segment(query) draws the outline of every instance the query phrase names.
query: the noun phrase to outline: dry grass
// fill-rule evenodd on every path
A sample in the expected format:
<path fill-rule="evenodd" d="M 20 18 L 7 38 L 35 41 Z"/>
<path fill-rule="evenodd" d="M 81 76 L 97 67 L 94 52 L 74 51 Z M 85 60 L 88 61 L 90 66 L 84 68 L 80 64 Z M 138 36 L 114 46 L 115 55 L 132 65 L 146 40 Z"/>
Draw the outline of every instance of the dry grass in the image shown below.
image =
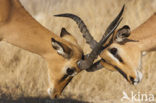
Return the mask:
<path fill-rule="evenodd" d="M 83 72 L 76 76 L 72 81 L 67 87 L 63 93 L 61 98 L 72 98 L 77 100 L 69 99 L 61 100 L 63 101 L 55 100 L 51 101 L 45 98 L 47 95 L 46 90 L 48 85 L 47 78 L 47 69 L 45 61 L 39 56 L 26 51 L 6 43 L 2 42 L 0 45 L 0 91 L 1 103 L 16 103 L 14 102 L 23 103 L 58 103 L 81 103 L 78 100 L 91 102 L 98 103 L 121 103 L 120 99 L 122 96 L 122 91 L 126 91 L 129 95 L 131 91 L 145 93 L 150 93 L 154 94 L 156 99 L 156 82 L 155 84 L 156 76 L 156 53 L 154 52 L 149 54 L 143 58 L 143 69 L 142 71 L 144 75 L 143 81 L 139 85 L 135 86 L 131 85 L 117 72 L 110 72 L 105 69 L 92 73 Z M 61 18 L 54 18 L 52 15 L 62 13 L 73 13 L 79 15 L 84 20 L 93 36 L 94 36 L 96 40 L 100 39 L 106 27 L 117 14 L 121 8 L 123 4 L 126 4 L 126 9 L 124 15 L 124 19 L 121 25 L 126 24 L 130 25 L 132 29 L 136 28 L 138 26 L 142 23 L 156 11 L 156 0 L 45 0 L 21 0 L 25 8 L 43 25 L 58 35 L 62 27 L 66 27 L 68 31 L 78 38 L 79 43 L 86 53 L 90 50 L 88 45 L 85 44 L 85 41 L 82 37 L 76 24 L 72 20 Z"/>

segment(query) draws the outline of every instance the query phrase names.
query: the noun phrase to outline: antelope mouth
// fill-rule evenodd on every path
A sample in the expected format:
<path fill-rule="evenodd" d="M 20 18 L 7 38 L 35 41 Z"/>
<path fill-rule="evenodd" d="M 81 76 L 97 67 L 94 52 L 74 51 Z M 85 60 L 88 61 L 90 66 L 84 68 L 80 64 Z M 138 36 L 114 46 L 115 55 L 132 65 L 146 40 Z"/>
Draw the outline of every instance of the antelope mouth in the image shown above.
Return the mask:
<path fill-rule="evenodd" d="M 137 71 L 137 78 L 133 81 L 133 85 L 136 85 L 141 82 L 143 76 L 141 72 L 139 71 Z"/>
<path fill-rule="evenodd" d="M 134 80 L 134 78 L 130 76 L 129 78 L 125 72 L 124 72 L 119 68 L 115 66 L 114 67 L 126 80 L 132 84 L 135 85 L 139 84 L 141 81 L 143 76 L 141 72 L 139 71 L 136 72 L 136 78 Z"/>

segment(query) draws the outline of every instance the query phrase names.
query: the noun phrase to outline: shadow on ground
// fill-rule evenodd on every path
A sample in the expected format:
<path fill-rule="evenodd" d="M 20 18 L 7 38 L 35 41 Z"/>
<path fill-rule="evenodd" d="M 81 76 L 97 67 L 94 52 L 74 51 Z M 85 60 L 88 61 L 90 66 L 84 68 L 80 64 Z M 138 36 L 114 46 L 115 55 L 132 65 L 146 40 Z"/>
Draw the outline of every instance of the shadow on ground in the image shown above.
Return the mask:
<path fill-rule="evenodd" d="M 69 98 L 61 99 L 54 99 L 54 100 L 47 98 L 35 98 L 25 97 L 21 97 L 23 98 L 19 98 L 16 100 L 8 99 L 0 98 L 0 103 L 89 103 L 87 102 L 81 101 Z"/>

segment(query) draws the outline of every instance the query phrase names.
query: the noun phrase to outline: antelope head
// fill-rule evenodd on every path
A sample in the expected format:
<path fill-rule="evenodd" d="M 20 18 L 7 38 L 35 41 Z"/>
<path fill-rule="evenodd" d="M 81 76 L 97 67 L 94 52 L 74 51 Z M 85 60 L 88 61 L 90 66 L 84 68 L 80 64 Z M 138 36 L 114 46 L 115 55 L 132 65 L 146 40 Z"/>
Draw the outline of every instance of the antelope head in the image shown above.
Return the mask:
<path fill-rule="evenodd" d="M 136 40 L 127 39 L 130 34 L 130 29 L 127 25 L 125 26 L 124 26 L 118 30 L 116 32 L 111 38 L 108 42 L 109 42 L 109 46 L 104 49 L 103 50 L 100 55 L 101 59 L 102 57 L 101 63 L 102 65 L 112 71 L 116 70 L 120 72 L 130 83 L 135 85 L 139 83 L 141 81 L 142 77 L 142 73 L 140 72 L 141 66 L 141 53 L 138 47 L 136 46 L 138 41 Z"/>
<path fill-rule="evenodd" d="M 102 51 L 100 55 L 103 59 L 101 62 L 102 65 L 112 70 L 117 70 L 122 73 L 127 80 L 131 83 L 135 85 L 139 83 L 141 81 L 142 77 L 142 73 L 140 72 L 142 67 L 142 56 L 151 51 L 156 51 L 156 40 L 155 42 L 156 34 L 156 28 L 155 30 L 156 24 L 156 14 L 154 13 L 151 17 L 138 27 L 132 31 L 130 34 L 130 29 L 128 26 L 124 26 L 120 29 L 114 34 L 113 35 L 110 41 L 108 41 L 110 44 L 107 48 Z"/>
<path fill-rule="evenodd" d="M 118 26 L 122 19 L 122 15 L 124 10 L 124 5 L 120 12 L 117 16 L 111 23 L 106 30 L 101 40 L 98 42 L 93 38 L 87 28 L 87 27 L 81 19 L 81 18 L 73 14 L 68 14 L 70 13 L 56 15 L 54 16 L 61 17 L 67 17 L 72 19 L 77 23 L 79 28 L 83 35 L 83 36 L 86 40 L 86 41 L 90 46 L 92 50 L 90 53 L 85 55 L 83 60 L 82 58 L 78 63 L 78 67 L 82 70 L 93 71 L 103 68 L 101 67 L 106 67 L 107 69 L 111 69 L 119 71 L 130 83 L 134 84 L 138 83 L 141 79 L 141 73 L 137 71 L 139 67 L 137 64 L 137 63 L 134 62 L 133 61 L 131 66 L 123 66 L 127 64 L 123 64 L 126 63 L 126 60 L 124 62 L 122 59 L 120 56 L 123 52 L 118 50 L 121 46 L 123 44 L 128 41 L 132 41 L 134 40 L 129 40 L 128 38 L 130 34 L 130 30 L 129 26 L 126 25 L 116 31 L 115 30 Z M 94 63 L 94 60 L 97 58 L 99 54 L 102 59 Z M 135 56 L 139 63 L 140 58 L 139 54 L 136 54 Z M 127 60 L 132 57 L 131 56 L 130 54 L 128 58 L 127 56 Z M 131 58 L 130 60 L 132 60 Z M 126 46 L 125 47 L 126 49 Z"/>
<path fill-rule="evenodd" d="M 64 88 L 65 88 L 75 75 L 81 71 L 78 67 L 77 64 L 78 60 L 82 59 L 83 57 L 83 52 L 79 45 L 77 43 L 76 39 L 64 28 L 62 28 L 60 35 L 60 36 L 63 40 L 60 41 L 58 37 L 58 39 L 54 38 L 51 38 L 51 43 L 52 47 L 55 51 L 58 56 L 56 59 L 56 55 L 50 53 L 50 54 L 46 56 L 49 56 L 45 58 L 47 58 L 48 66 L 49 69 L 48 70 L 49 83 L 50 83 L 48 90 L 48 94 L 49 94 L 51 98 L 56 98 L 60 95 Z"/>

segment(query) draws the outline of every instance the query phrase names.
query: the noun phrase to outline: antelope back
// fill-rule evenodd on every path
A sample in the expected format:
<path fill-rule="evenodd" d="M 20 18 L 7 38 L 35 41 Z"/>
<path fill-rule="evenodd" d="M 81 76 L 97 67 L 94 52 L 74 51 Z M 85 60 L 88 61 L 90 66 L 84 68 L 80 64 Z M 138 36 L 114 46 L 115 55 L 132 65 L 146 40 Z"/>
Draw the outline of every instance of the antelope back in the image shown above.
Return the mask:
<path fill-rule="evenodd" d="M 10 13 L 10 3 L 12 3 L 8 0 L 0 0 L 0 23 L 7 21 L 8 18 Z"/>

